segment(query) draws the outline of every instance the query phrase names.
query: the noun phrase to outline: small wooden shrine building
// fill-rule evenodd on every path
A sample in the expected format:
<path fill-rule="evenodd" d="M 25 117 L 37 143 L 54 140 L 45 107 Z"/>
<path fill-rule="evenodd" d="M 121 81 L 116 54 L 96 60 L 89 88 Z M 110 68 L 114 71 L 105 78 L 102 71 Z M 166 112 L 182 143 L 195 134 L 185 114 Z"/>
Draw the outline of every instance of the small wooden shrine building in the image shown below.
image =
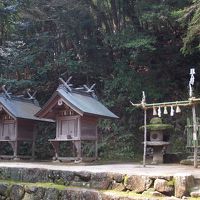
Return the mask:
<path fill-rule="evenodd" d="M 50 99 L 36 115 L 38 117 L 56 120 L 56 135 L 55 139 L 51 139 L 49 140 L 53 146 L 55 151 L 55 160 L 61 160 L 65 159 L 70 160 L 82 159 L 81 141 L 87 141 L 94 142 L 95 146 L 95 159 L 97 156 L 97 124 L 99 118 L 119 118 L 110 111 L 102 104 L 98 101 L 92 89 L 94 85 L 90 88 L 85 85 L 81 88 L 73 88 L 68 83 L 70 79 L 66 82 L 62 79 L 59 79 L 64 83 L 60 85 Z M 76 153 L 75 157 L 59 157 L 59 146 L 60 142 L 65 142 L 67 141 L 71 141 L 75 147 Z"/>
<path fill-rule="evenodd" d="M 19 96 L 15 96 L 8 93 L 4 86 L 1 88 L 5 91 L 0 94 L 0 143 L 7 143 L 11 145 L 13 151 L 13 155 L 0 155 L 0 158 L 10 158 L 17 159 L 21 157 L 24 158 L 34 158 L 34 151 L 36 134 L 35 130 L 35 126 L 37 121 L 50 121 L 45 119 L 40 119 L 34 115 L 41 109 L 36 99 L 28 93 L 30 95 L 29 98 L 24 98 L 24 95 Z M 22 156 L 18 154 L 19 146 L 22 142 L 27 142 L 31 144 L 32 148 L 31 152 L 31 156 L 24 155 Z"/>

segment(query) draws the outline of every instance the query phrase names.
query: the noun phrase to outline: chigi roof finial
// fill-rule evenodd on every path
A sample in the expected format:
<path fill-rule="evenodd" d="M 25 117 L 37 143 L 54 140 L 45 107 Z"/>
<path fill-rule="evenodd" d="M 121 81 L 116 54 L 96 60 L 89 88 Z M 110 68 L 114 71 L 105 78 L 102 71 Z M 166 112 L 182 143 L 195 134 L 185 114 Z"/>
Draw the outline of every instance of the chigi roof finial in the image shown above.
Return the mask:
<path fill-rule="evenodd" d="M 37 92 L 36 90 L 31 96 L 30 91 L 32 90 L 28 89 L 26 90 L 28 91 L 26 91 L 29 97 L 29 99 L 32 99 L 30 100 L 35 99 L 35 96 Z"/>
<path fill-rule="evenodd" d="M 64 81 L 64 79 L 60 77 L 59 79 L 70 93 L 72 90 L 71 88 L 72 84 L 69 84 L 69 83 L 72 78 L 72 76 L 71 76 L 66 80 L 68 81 Z"/>
<path fill-rule="evenodd" d="M 92 97 L 97 99 L 97 97 L 93 88 L 94 88 L 96 84 L 95 83 L 90 87 L 86 86 L 88 85 L 84 85 L 82 86 L 86 89 L 86 93 L 91 93 Z"/>
<path fill-rule="evenodd" d="M 2 89 L 7 97 L 10 99 L 11 98 L 10 94 L 12 93 L 9 93 L 9 91 L 11 88 L 11 86 L 8 86 L 10 87 L 6 89 L 6 85 L 4 85 L 3 84 Z"/>
<path fill-rule="evenodd" d="M 83 85 L 86 90 L 87 94 L 88 93 L 94 92 L 93 88 L 94 88 L 96 84 L 94 84 L 90 87 L 86 86 L 88 85 Z"/>

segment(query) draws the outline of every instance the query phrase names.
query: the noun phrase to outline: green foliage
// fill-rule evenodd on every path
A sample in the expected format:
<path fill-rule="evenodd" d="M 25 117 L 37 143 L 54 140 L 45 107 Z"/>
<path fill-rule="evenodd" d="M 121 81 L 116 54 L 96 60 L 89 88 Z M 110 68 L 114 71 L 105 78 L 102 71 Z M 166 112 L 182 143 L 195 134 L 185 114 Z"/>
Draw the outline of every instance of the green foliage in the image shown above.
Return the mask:
<path fill-rule="evenodd" d="M 179 152 L 184 153 L 186 152 L 186 148 L 185 145 L 182 144 L 186 144 L 186 142 L 184 138 L 183 138 L 181 134 L 181 136 L 177 135 L 179 136 L 172 135 L 170 139 L 171 142 L 172 140 L 171 151 L 174 152 Z"/>
<path fill-rule="evenodd" d="M 143 33 L 138 33 L 133 30 L 131 30 L 131 27 L 130 27 L 114 35 L 109 35 L 106 39 L 107 43 L 108 43 L 113 46 L 113 49 L 126 49 L 145 50 L 154 50 L 153 44 L 155 43 L 155 39 L 154 38 L 147 35 L 146 37 Z"/>
<path fill-rule="evenodd" d="M 37 135 L 35 147 L 35 155 L 37 159 L 43 160 L 50 159 L 54 156 L 54 152 L 52 146 L 48 140 L 49 139 L 55 138 L 55 125 L 54 123 L 50 124 L 46 123 L 42 123 L 38 125 Z"/>
<path fill-rule="evenodd" d="M 200 23 L 200 3 L 198 0 L 194 0 L 192 5 L 191 5 L 183 10 L 183 14 L 181 18 L 180 19 L 187 27 L 187 31 L 185 37 L 183 38 L 183 42 L 184 44 L 182 50 L 183 53 L 186 54 L 190 54 L 193 52 L 198 51 L 199 53 L 200 45 L 199 41 L 200 39 L 199 35 Z"/>
<path fill-rule="evenodd" d="M 99 151 L 99 156 L 104 159 L 113 160 L 118 160 L 118 159 L 126 161 L 126 160 L 130 161 L 130 160 L 134 161 L 138 161 L 138 159 L 141 159 L 140 153 L 136 151 L 137 147 L 138 149 L 140 145 L 134 146 L 131 145 L 133 140 L 134 142 L 136 139 L 134 135 L 134 133 L 127 133 L 127 130 L 120 130 L 120 132 L 115 134 L 113 133 L 108 134 L 110 135 L 105 136 L 103 135 L 99 145 L 98 147 Z M 122 133 L 124 132 L 125 134 Z M 139 143 L 139 138 L 138 141 Z"/>
<path fill-rule="evenodd" d="M 70 0 L 66 1 L 42 0 L 33 1 L 29 0 L 17 1 L 0 1 L 0 84 L 12 85 L 12 92 L 18 94 L 29 88 L 38 90 L 38 98 L 42 106 L 48 100 L 58 85 L 58 77 L 66 78 L 71 75 L 74 77 L 73 84 L 78 86 L 86 83 L 91 84 L 96 82 L 96 92 L 100 100 L 119 116 L 119 120 L 113 121 L 102 121 L 99 126 L 100 138 L 99 150 L 102 157 L 115 159 L 119 158 L 135 159 L 142 151 L 142 136 L 139 132 L 139 128 L 143 123 L 143 113 L 131 106 L 130 101 L 141 102 L 141 92 L 145 91 L 147 98 L 147 102 L 173 101 L 187 98 L 188 73 L 190 66 L 196 66 L 196 71 L 199 75 L 199 1 L 181 0 L 167 0 L 163 1 L 143 0 L 139 1 L 127 0 Z M 53 154 L 52 148 L 47 139 L 54 137 L 55 131 L 51 125 L 39 125 L 36 156 L 41 159 L 50 158 Z M 89 154 L 93 153 L 90 146 L 86 144 L 83 149 Z M 178 138 L 183 138 L 184 123 L 181 125 Z M 196 79 L 196 93 L 199 93 L 199 80 Z M 177 122 L 177 118 L 170 118 L 169 122 L 173 124 Z M 43 149 L 44 143 L 47 147 L 47 151 Z M 184 57 L 181 52 L 181 47 L 183 53 L 188 55 Z M 172 143 L 175 141 L 176 135 L 174 135 Z M 184 146 L 184 142 L 178 145 Z M 149 118 L 153 117 L 149 113 Z"/>

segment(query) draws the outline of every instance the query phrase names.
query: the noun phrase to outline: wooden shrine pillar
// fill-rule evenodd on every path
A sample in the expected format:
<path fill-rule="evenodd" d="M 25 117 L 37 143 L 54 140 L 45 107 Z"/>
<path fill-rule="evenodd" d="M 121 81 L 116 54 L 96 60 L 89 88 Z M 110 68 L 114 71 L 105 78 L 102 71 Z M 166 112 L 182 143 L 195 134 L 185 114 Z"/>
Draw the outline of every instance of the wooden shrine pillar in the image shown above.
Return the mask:
<path fill-rule="evenodd" d="M 95 159 L 99 158 L 98 157 L 98 142 L 96 138 L 95 143 Z"/>
<path fill-rule="evenodd" d="M 17 158 L 18 152 L 18 141 L 9 141 L 7 142 L 11 145 L 13 152 L 13 159 L 15 160 L 19 159 Z"/>
<path fill-rule="evenodd" d="M 54 140 L 50 140 L 50 142 L 52 145 L 54 149 L 55 155 L 55 160 L 58 160 L 58 158 L 59 154 L 58 156 L 59 150 L 59 141 L 54 141 L 56 140 L 52 141 Z"/>
<path fill-rule="evenodd" d="M 74 140 L 74 145 L 76 149 L 76 154 L 78 159 L 81 159 L 82 158 L 81 145 L 81 140 L 76 140 L 75 142 Z"/>
<path fill-rule="evenodd" d="M 194 167 L 197 168 L 198 166 L 198 161 L 197 163 L 198 157 L 198 146 L 197 141 L 198 143 L 197 136 L 197 128 L 196 113 L 195 104 L 192 105 L 192 109 L 193 125 L 193 138 L 194 154 Z"/>
<path fill-rule="evenodd" d="M 31 159 L 34 160 L 35 158 L 35 144 L 37 132 L 36 128 L 36 124 L 34 124 L 33 137 L 32 145 L 31 148 L 32 148 L 31 151 Z"/>

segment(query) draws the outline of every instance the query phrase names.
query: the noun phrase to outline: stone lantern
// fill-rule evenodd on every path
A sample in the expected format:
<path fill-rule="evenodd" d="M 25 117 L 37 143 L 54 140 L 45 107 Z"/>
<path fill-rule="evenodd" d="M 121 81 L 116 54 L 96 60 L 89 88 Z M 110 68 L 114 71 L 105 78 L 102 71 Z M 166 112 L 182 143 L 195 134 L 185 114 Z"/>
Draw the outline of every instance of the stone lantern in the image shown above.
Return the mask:
<path fill-rule="evenodd" d="M 147 125 L 147 131 L 149 132 L 149 136 L 146 145 L 153 148 L 153 159 L 152 164 L 156 164 L 163 163 L 163 151 L 170 143 L 168 142 L 169 138 L 169 134 L 167 131 L 173 128 L 173 126 L 169 124 L 163 124 L 162 119 L 157 117 L 155 117 L 151 119 L 150 124 Z M 144 129 L 144 125 L 140 128 Z"/>

